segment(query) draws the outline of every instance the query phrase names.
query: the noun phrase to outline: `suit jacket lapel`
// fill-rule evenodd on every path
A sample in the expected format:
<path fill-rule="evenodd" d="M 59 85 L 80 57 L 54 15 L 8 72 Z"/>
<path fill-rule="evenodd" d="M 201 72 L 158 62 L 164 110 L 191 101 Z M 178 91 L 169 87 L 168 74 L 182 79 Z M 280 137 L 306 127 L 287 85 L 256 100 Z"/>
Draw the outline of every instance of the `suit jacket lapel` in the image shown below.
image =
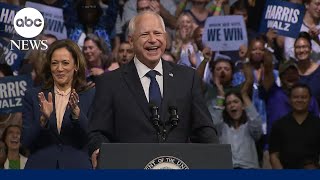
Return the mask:
<path fill-rule="evenodd" d="M 164 122 L 168 120 L 168 109 L 170 105 L 174 105 L 171 103 L 173 103 L 172 101 L 175 97 L 174 92 L 175 94 L 174 86 L 175 88 L 174 79 L 175 79 L 173 71 L 173 67 L 168 62 L 162 61 L 163 63 L 163 97 L 161 109 L 161 118 L 162 122 Z"/>
<path fill-rule="evenodd" d="M 71 108 L 67 105 L 63 118 L 60 131 L 61 134 L 61 130 L 68 124 L 72 122 L 70 120 L 71 112 Z"/>
<path fill-rule="evenodd" d="M 131 62 L 123 68 L 123 75 L 126 82 L 130 90 L 133 94 L 133 96 L 136 100 L 136 101 L 147 117 L 148 119 L 150 116 L 150 112 L 148 102 L 143 89 L 138 73 L 133 60 L 131 60 Z"/>

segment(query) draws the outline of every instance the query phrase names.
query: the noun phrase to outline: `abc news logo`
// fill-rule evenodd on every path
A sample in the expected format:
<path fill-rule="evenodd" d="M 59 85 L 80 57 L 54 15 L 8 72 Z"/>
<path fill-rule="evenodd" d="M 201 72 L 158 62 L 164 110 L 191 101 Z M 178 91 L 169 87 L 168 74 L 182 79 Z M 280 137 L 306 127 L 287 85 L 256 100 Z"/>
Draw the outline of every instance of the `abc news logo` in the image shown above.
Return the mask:
<path fill-rule="evenodd" d="M 36 27 L 41 27 L 43 23 L 41 20 L 41 19 L 38 18 L 33 20 L 28 18 L 26 15 L 24 19 L 18 19 L 17 18 L 16 23 L 15 25 L 20 28 L 23 27 L 32 27 L 34 25 Z"/>
<path fill-rule="evenodd" d="M 42 31 L 44 27 L 44 19 L 41 13 L 37 10 L 33 8 L 24 8 L 17 12 L 17 13 L 14 18 L 14 28 L 17 33 L 18 34 L 22 37 L 27 38 L 33 38 L 39 35 Z M 34 40 L 28 39 L 30 40 L 23 39 L 25 40 L 10 40 L 11 46 L 11 50 L 15 49 L 14 48 L 14 47 L 20 50 L 26 50 L 33 49 L 33 50 L 37 49 L 44 50 L 48 49 L 48 45 L 46 44 L 46 40 Z"/>

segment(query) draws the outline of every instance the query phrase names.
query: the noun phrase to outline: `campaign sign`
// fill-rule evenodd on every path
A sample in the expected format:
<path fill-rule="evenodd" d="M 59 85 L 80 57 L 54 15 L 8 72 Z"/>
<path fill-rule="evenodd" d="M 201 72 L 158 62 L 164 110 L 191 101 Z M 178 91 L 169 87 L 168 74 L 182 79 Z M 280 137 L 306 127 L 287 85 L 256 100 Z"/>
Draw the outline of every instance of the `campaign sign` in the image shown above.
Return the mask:
<path fill-rule="evenodd" d="M 244 21 L 242 16 L 214 16 L 207 18 L 204 29 L 202 38 L 202 42 L 208 47 L 210 47 L 212 51 L 230 51 L 239 50 L 239 47 L 244 44 L 247 44 L 248 40 L 247 39 L 247 33 Z"/>
<path fill-rule="evenodd" d="M 36 9 L 39 11 L 40 11 L 44 18 L 45 24 L 45 28 L 44 33 L 47 34 L 51 34 L 55 35 L 58 39 L 66 39 L 67 37 L 67 32 L 66 28 L 64 24 L 63 11 L 62 9 L 37 3 L 35 3 L 27 1 L 26 3 L 26 7 L 31 7 Z"/>
<path fill-rule="evenodd" d="M 24 75 L 20 76 L 11 76 L 0 78 L 0 114 L 6 114 L 16 112 L 21 112 L 22 110 L 22 100 L 26 90 L 30 88 L 32 88 L 32 82 L 31 75 Z"/>
<path fill-rule="evenodd" d="M 0 37 L 0 47 L 3 51 L 2 50 L 2 54 L 0 54 L 1 63 L 5 63 L 11 66 L 11 70 L 17 73 L 20 68 L 22 62 L 24 58 L 26 52 L 24 51 L 19 51 L 21 50 L 14 48 L 15 49 L 11 49 L 11 45 L 9 41 L 7 41 Z M 4 61 L 6 62 L 3 62 Z"/>
<path fill-rule="evenodd" d="M 265 5 L 260 25 L 260 32 L 266 32 L 270 29 L 278 30 L 277 31 L 278 35 L 282 35 L 285 36 L 295 38 L 297 37 L 300 31 L 301 25 L 302 25 L 305 12 L 305 8 L 304 5 L 282 1 L 276 0 L 268 0 Z"/>
<path fill-rule="evenodd" d="M 14 27 L 14 18 L 16 13 L 22 8 L 18 6 L 12 5 L 5 3 L 0 3 L 0 37 L 6 37 L 10 39 L 13 39 L 13 35 L 14 37 L 16 34 Z"/>

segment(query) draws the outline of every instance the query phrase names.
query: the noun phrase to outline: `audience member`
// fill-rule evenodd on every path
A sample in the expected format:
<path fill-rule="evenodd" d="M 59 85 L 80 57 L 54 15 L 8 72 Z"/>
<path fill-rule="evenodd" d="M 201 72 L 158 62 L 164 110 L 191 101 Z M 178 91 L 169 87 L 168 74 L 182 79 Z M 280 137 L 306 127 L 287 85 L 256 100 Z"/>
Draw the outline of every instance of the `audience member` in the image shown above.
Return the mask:
<path fill-rule="evenodd" d="M 209 107 L 209 110 L 212 109 L 211 113 L 213 121 L 217 127 L 219 139 L 222 144 L 231 144 L 233 167 L 236 169 L 244 169 L 259 168 L 259 164 L 255 142 L 259 140 L 262 134 L 262 121 L 260 116 L 256 110 L 250 99 L 249 93 L 251 90 L 253 83 L 252 71 L 249 64 L 244 64 L 244 71 L 246 75 L 246 81 L 241 89 L 241 93 L 234 91 L 229 92 L 225 95 L 225 99 L 219 99 L 223 102 L 216 104 L 220 108 Z M 216 85 L 221 87 L 221 83 Z"/>
<path fill-rule="evenodd" d="M 300 81 L 303 83 L 307 84 L 310 88 L 312 93 L 316 98 L 318 102 L 319 105 L 320 101 L 320 84 L 313 82 L 317 82 L 320 78 L 320 66 L 311 59 L 311 55 L 312 47 L 311 39 L 308 33 L 304 32 L 301 32 L 298 37 L 295 41 L 294 46 L 295 56 L 297 60 L 298 69 L 300 77 Z"/>
<path fill-rule="evenodd" d="M 112 59 L 111 54 L 106 45 L 104 41 L 96 35 L 94 34 L 88 34 L 84 41 L 83 52 L 86 62 L 87 66 L 86 75 L 88 79 L 88 81 L 95 81 L 95 77 L 100 75 L 107 71 L 109 71 L 112 69 L 109 69 L 112 64 Z"/>
<path fill-rule="evenodd" d="M 182 13 L 179 17 L 177 23 L 176 38 L 174 42 L 173 43 L 173 47 L 172 51 L 175 57 L 178 61 L 177 63 L 183 65 L 194 68 L 198 67 L 201 62 L 200 58 L 197 58 L 197 49 L 196 45 L 193 41 L 192 37 L 193 33 L 192 17 L 188 14 L 186 13 Z"/>
<path fill-rule="evenodd" d="M 9 125 L 5 130 L 2 136 L 2 141 L 5 142 L 7 154 L 7 159 L 4 165 L 4 169 L 24 169 L 25 165 L 27 161 L 27 157 L 23 156 L 21 151 L 22 149 L 20 142 L 21 130 L 21 126 L 17 125 Z"/>
<path fill-rule="evenodd" d="M 306 32 L 310 33 L 312 38 L 310 48 L 310 56 L 313 61 L 317 62 L 320 58 L 320 43 L 319 36 L 320 30 L 319 32 L 320 26 L 320 11 L 318 10 L 320 7 L 320 2 L 317 0 L 305 0 L 304 3 L 306 10 L 305 15 L 303 19 L 303 23 L 301 27 L 300 32 Z M 286 37 L 285 39 L 284 48 L 285 48 L 284 52 L 286 59 L 295 58 L 295 49 L 294 45 L 296 40 L 294 38 Z"/>
<path fill-rule="evenodd" d="M 119 50 L 117 55 L 118 59 L 118 63 L 121 65 L 129 63 L 132 59 L 133 59 L 134 55 L 133 49 L 129 42 L 122 42 L 120 45 Z"/>
<path fill-rule="evenodd" d="M 279 72 L 281 83 L 281 87 L 276 84 L 274 80 L 274 76 L 272 70 L 272 62 L 268 62 L 268 60 L 264 60 L 264 79 L 263 86 L 267 93 L 266 103 L 267 105 L 267 135 L 269 135 L 271 130 L 272 124 L 277 120 L 281 118 L 292 111 L 292 108 L 290 104 L 288 96 L 291 88 L 295 85 L 299 83 L 299 78 L 300 80 L 297 64 L 292 60 L 287 61 L 282 64 L 280 64 L 279 68 Z M 308 108 L 309 112 L 315 116 L 319 116 L 319 107 L 316 98 L 312 95 Z"/>
<path fill-rule="evenodd" d="M 304 168 L 305 161 L 311 159 L 317 162 L 319 161 L 320 149 L 320 121 L 319 117 L 313 116 L 308 110 L 310 102 L 311 96 L 311 92 L 310 88 L 306 85 L 302 84 L 297 84 L 292 87 L 289 95 L 290 99 L 290 103 L 292 107 L 292 112 L 291 112 L 274 123 L 271 130 L 269 146 L 270 160 L 273 169 L 300 169 Z"/>

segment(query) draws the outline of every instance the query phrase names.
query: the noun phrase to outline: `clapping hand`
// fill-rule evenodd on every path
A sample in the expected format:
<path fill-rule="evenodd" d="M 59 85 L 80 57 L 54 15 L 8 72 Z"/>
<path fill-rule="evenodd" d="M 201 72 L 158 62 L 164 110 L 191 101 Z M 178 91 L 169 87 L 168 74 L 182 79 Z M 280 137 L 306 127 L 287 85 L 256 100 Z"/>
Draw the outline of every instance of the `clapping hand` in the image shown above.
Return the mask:
<path fill-rule="evenodd" d="M 76 89 L 72 89 L 72 90 L 69 100 L 68 104 L 72 111 L 72 115 L 74 119 L 78 119 L 80 114 L 80 109 L 78 105 L 78 104 L 80 101 L 79 102 L 79 97 L 75 90 Z"/>
<path fill-rule="evenodd" d="M 46 125 L 48 120 L 50 116 L 53 111 L 53 103 L 52 99 L 53 97 L 51 92 L 48 93 L 48 101 L 45 97 L 43 92 L 39 92 L 41 93 L 38 93 L 38 97 L 39 103 L 40 111 L 42 114 L 40 118 L 40 124 L 43 128 Z"/>
<path fill-rule="evenodd" d="M 209 61 L 212 59 L 213 52 L 209 47 L 205 47 L 202 51 L 202 52 L 204 58 L 205 59 Z"/>
<path fill-rule="evenodd" d="M 160 2 L 159 2 L 155 0 L 154 0 L 150 2 L 150 8 L 152 11 L 157 13 L 160 14 L 160 7 L 161 9 L 160 5 L 161 6 Z"/>
<path fill-rule="evenodd" d="M 51 92 L 48 93 L 48 101 L 45 97 L 43 92 L 39 92 L 41 93 L 38 93 L 38 97 L 39 103 L 40 111 L 45 118 L 48 119 L 53 111 L 53 103 L 52 99 L 53 97 Z"/>
<path fill-rule="evenodd" d="M 308 32 L 313 40 L 318 44 L 320 44 L 319 33 L 320 35 L 320 29 L 319 29 L 315 26 L 311 26 L 309 32 Z"/>

